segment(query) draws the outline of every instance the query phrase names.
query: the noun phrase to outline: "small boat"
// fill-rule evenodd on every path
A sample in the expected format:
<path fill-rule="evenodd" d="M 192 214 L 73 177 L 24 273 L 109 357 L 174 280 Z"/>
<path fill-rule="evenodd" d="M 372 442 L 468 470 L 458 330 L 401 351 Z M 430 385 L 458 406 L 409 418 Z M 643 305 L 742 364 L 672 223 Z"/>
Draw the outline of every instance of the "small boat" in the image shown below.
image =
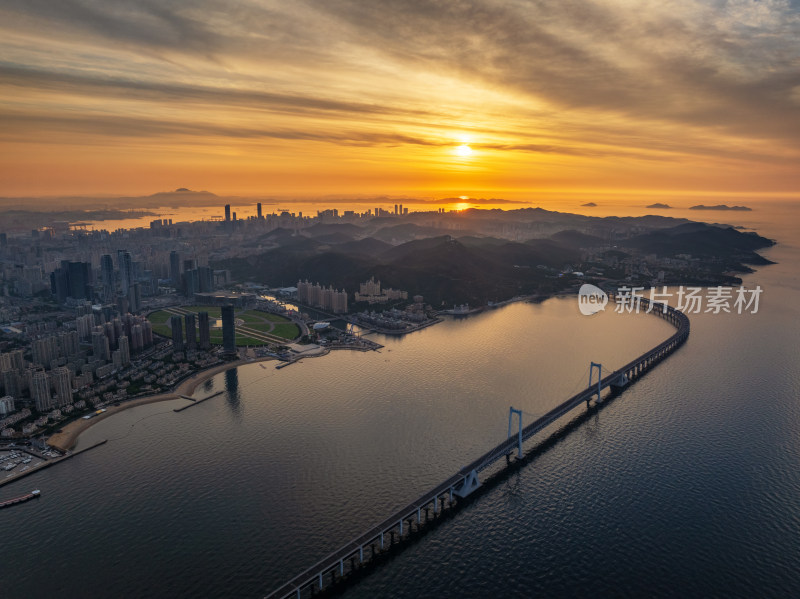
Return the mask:
<path fill-rule="evenodd" d="M 38 498 L 41 494 L 40 490 L 37 489 L 28 494 L 1 502 L 0 503 L 0 508 L 6 507 L 27 501 L 31 499 Z"/>

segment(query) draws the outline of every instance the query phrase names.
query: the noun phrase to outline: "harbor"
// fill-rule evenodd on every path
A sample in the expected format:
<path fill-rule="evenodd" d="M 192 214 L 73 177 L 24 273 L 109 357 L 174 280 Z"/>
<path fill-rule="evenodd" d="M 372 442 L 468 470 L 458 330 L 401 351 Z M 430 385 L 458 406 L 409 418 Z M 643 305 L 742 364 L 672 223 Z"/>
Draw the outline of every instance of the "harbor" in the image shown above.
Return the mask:
<path fill-rule="evenodd" d="M 0 481 L 0 487 L 9 484 L 29 475 L 36 473 L 72 458 L 85 452 L 105 444 L 108 439 L 103 439 L 87 447 L 74 452 L 68 452 L 63 455 L 44 460 L 26 470 L 21 469 L 17 472 L 6 478 Z"/>

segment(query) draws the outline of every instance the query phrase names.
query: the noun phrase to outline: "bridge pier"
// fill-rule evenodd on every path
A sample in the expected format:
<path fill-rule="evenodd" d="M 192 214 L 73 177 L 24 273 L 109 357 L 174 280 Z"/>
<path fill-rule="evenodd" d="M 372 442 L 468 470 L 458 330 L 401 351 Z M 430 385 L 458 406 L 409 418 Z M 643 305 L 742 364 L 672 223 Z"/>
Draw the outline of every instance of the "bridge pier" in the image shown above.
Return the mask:
<path fill-rule="evenodd" d="M 462 485 L 455 490 L 455 494 L 463 498 L 467 496 L 480 486 L 480 482 L 476 471 L 472 470 L 469 474 L 464 477 Z"/>

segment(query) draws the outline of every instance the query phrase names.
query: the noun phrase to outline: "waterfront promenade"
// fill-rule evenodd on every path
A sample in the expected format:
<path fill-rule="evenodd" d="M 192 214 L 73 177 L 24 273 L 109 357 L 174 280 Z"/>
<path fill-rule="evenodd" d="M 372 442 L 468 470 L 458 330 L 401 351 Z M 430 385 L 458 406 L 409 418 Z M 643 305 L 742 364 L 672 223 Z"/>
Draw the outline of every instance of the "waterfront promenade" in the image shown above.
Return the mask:
<path fill-rule="evenodd" d="M 73 421 L 66 425 L 57 433 L 48 438 L 47 444 L 61 451 L 67 451 L 74 446 L 80 434 L 98 422 L 113 415 L 134 407 L 159 402 L 180 399 L 180 395 L 191 396 L 197 387 L 209 379 L 227 370 L 248 364 L 259 362 L 274 360 L 273 356 L 251 360 L 237 360 L 217 365 L 205 370 L 199 371 L 182 380 L 172 391 L 158 394 L 135 398 L 115 406 L 108 407 L 106 411 L 87 420 L 82 418 Z"/>

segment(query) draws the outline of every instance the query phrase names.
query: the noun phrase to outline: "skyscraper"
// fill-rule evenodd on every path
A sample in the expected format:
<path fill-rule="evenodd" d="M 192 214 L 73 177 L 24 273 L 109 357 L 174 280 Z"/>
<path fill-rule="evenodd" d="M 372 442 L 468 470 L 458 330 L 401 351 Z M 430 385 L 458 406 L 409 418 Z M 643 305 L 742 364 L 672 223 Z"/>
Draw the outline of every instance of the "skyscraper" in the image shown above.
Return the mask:
<path fill-rule="evenodd" d="M 174 250 L 170 252 L 170 278 L 174 287 L 179 287 L 181 283 L 180 273 L 180 256 L 178 252 Z"/>
<path fill-rule="evenodd" d="M 262 205 L 259 201 L 259 203 L 257 203 L 257 219 L 260 220 L 262 219 Z"/>
<path fill-rule="evenodd" d="M 100 262 L 101 268 L 102 296 L 104 301 L 109 301 L 113 298 L 114 284 L 114 276 L 113 259 L 110 254 L 103 254 Z"/>
<path fill-rule="evenodd" d="M 186 346 L 188 350 L 197 350 L 197 341 L 196 318 L 195 314 L 185 314 L 186 338 Z"/>
<path fill-rule="evenodd" d="M 178 315 L 174 315 L 170 317 L 170 326 L 172 333 L 173 351 L 183 351 L 184 347 L 182 324 L 182 318 Z"/>
<path fill-rule="evenodd" d="M 53 370 L 51 375 L 56 394 L 55 406 L 58 407 L 64 406 L 72 402 L 71 371 L 65 367 L 58 367 Z"/>
<path fill-rule="evenodd" d="M 122 364 L 125 366 L 129 365 L 131 361 L 130 358 L 130 347 L 128 337 L 123 335 L 118 338 L 119 349 L 121 353 L 122 359 Z"/>
<path fill-rule="evenodd" d="M 95 359 L 104 362 L 110 358 L 110 350 L 108 338 L 105 335 L 103 327 L 99 326 L 92 332 L 92 342 L 93 354 Z"/>
<path fill-rule="evenodd" d="M 132 257 L 129 251 L 118 250 L 118 264 L 120 273 L 121 285 L 121 291 L 124 296 L 128 295 L 130 285 L 132 284 L 133 278 L 133 270 Z"/>
<path fill-rule="evenodd" d="M 208 312 L 203 311 L 198 314 L 199 320 L 199 340 L 200 348 L 204 350 L 209 350 L 211 346 L 210 339 L 210 329 Z"/>
<path fill-rule="evenodd" d="M 226 355 L 236 355 L 234 308 L 232 305 L 226 305 L 221 308 L 222 323 L 223 331 L 223 350 Z"/>
<path fill-rule="evenodd" d="M 225 205 L 225 221 L 228 222 L 231 220 L 231 212 L 230 205 Z"/>
<path fill-rule="evenodd" d="M 52 406 L 52 402 L 50 392 L 50 387 L 47 373 L 43 370 L 39 370 L 34 373 L 32 379 L 32 383 L 31 394 L 34 400 L 36 409 L 40 412 L 44 412 L 50 410 Z"/>

